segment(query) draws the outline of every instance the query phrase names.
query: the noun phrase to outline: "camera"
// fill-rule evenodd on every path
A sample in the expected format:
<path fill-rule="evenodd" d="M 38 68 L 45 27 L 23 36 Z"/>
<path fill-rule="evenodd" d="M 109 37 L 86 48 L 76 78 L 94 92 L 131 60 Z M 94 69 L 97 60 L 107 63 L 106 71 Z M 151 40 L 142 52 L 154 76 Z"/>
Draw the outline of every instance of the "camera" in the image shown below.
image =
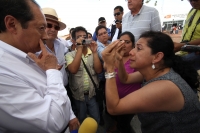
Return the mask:
<path fill-rule="evenodd" d="M 181 51 L 192 52 L 200 52 L 200 46 L 192 45 L 185 45 L 181 47 Z"/>
<path fill-rule="evenodd" d="M 82 42 L 82 45 L 86 45 L 91 44 L 92 40 L 86 39 L 85 38 Z"/>

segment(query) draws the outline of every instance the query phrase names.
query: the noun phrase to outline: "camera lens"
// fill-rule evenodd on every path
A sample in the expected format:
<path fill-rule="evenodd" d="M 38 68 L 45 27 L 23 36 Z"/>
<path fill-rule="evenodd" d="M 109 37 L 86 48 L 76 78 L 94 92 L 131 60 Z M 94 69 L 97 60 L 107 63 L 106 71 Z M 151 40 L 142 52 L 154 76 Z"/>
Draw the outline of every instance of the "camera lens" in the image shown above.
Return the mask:
<path fill-rule="evenodd" d="M 84 39 L 82 42 L 83 46 L 84 45 L 86 44 L 86 40 Z"/>

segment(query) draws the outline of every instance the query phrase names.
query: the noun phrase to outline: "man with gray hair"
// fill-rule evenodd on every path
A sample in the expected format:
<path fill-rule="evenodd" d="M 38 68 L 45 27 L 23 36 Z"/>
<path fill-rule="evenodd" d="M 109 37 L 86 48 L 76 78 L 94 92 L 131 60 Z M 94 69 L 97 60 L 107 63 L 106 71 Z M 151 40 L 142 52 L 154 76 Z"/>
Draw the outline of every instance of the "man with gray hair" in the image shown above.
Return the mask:
<path fill-rule="evenodd" d="M 127 3 L 128 7 L 130 11 L 126 14 L 125 15 L 122 20 L 122 33 L 126 31 L 130 31 L 135 37 L 135 41 L 137 41 L 139 38 L 140 34 L 146 31 L 161 31 L 161 23 L 158 11 L 155 8 L 146 6 L 147 5 L 143 5 L 143 1 L 145 0 L 125 0 Z"/>
<path fill-rule="evenodd" d="M 71 104 L 64 86 L 61 72 L 58 69 L 58 61 L 55 55 L 51 53 L 49 53 L 43 43 L 43 41 L 48 39 L 48 37 L 45 30 L 47 26 L 46 20 L 39 6 L 35 0 L 0 0 L 0 73 L 0 125 L 0 133 L 60 133 L 69 123 L 70 130 L 76 129 L 80 125 L 73 113 L 71 108 Z M 38 58 L 35 54 L 41 50 L 42 52 Z M 56 25 L 52 25 L 56 30 Z"/>

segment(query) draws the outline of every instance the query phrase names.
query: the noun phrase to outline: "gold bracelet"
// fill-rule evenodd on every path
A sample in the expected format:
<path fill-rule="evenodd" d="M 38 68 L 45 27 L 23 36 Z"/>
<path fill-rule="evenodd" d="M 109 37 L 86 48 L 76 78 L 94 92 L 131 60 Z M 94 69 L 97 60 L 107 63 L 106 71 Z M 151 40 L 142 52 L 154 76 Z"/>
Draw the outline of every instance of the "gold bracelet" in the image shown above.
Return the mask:
<path fill-rule="evenodd" d="M 108 79 L 116 77 L 116 72 L 109 73 L 105 72 L 105 78 Z"/>

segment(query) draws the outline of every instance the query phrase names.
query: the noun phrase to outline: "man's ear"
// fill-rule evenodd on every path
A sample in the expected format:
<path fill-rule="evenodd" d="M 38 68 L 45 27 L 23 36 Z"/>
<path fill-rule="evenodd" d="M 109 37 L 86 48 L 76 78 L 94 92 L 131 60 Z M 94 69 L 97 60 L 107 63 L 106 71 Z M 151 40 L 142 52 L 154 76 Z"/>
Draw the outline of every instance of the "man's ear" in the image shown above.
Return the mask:
<path fill-rule="evenodd" d="M 162 60 L 164 56 L 163 52 L 159 52 L 157 53 L 156 53 L 152 62 L 152 63 L 156 63 L 161 61 Z"/>
<path fill-rule="evenodd" d="M 5 25 L 6 27 L 6 31 L 16 34 L 16 26 L 19 22 L 15 19 L 17 18 L 12 17 L 14 16 L 8 15 L 4 18 Z"/>

